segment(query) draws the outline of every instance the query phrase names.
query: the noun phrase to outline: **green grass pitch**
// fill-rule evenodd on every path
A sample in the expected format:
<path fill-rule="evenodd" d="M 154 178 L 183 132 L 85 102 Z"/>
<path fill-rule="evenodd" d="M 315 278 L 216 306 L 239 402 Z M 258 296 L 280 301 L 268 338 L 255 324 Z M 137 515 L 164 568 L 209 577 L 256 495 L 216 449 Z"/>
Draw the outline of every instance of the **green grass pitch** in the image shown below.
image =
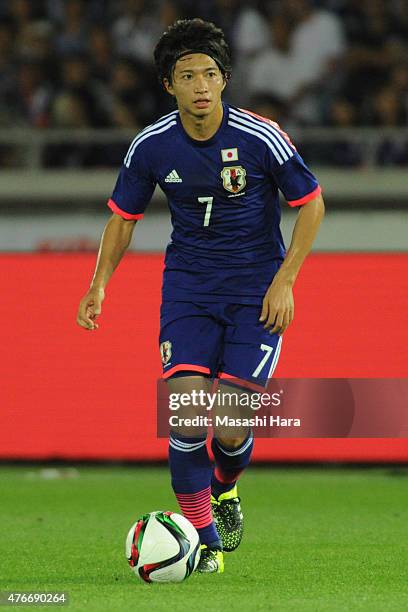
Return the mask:
<path fill-rule="evenodd" d="M 79 467 L 75 478 L 42 479 L 39 467 L 4 467 L 0 469 L 0 511 L 1 529 L 0 590 L 27 591 L 67 591 L 70 597 L 69 610 L 172 612 L 187 610 L 212 612 L 293 611 L 359 611 L 376 612 L 408 610 L 408 476 L 404 469 L 382 468 L 363 469 L 270 467 L 249 469 L 242 479 L 240 490 L 246 522 L 244 541 L 238 550 L 227 555 L 224 575 L 195 575 L 179 585 L 143 584 L 133 575 L 124 557 L 124 541 L 129 527 L 141 513 L 159 509 L 177 510 L 166 468 L 118 467 Z"/>

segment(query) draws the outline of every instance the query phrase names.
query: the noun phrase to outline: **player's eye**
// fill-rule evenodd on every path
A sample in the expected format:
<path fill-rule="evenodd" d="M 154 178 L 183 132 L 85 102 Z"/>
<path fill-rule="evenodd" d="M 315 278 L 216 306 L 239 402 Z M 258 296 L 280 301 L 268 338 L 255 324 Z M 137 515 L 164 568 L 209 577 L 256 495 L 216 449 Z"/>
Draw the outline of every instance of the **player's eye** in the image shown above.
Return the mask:
<path fill-rule="evenodd" d="M 192 75 L 190 74 L 185 74 L 181 77 L 186 80 L 190 80 L 192 77 Z"/>

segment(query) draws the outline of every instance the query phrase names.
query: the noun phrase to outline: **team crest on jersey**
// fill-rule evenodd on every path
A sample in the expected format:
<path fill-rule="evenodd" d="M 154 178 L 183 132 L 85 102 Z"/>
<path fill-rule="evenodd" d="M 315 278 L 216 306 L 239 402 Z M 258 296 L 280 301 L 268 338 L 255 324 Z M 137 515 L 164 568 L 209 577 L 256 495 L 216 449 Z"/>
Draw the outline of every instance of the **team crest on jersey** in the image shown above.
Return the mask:
<path fill-rule="evenodd" d="M 235 194 L 241 191 L 245 188 L 246 184 L 246 170 L 241 166 L 227 166 L 229 167 L 224 167 L 221 173 L 224 188 L 228 191 Z"/>
<path fill-rule="evenodd" d="M 168 364 L 171 358 L 172 352 L 172 343 L 169 341 L 165 341 L 160 344 L 160 351 L 162 362 L 164 365 Z"/>

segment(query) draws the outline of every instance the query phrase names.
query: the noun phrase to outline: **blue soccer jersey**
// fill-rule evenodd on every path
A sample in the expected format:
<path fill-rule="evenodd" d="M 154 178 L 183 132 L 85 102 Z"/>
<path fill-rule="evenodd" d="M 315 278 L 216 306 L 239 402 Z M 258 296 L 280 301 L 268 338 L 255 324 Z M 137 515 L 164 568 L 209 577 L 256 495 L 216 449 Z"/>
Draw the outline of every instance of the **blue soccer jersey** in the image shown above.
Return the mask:
<path fill-rule="evenodd" d="M 167 196 L 173 228 L 171 239 L 166 251 L 163 291 L 163 301 L 198 301 L 243 304 L 260 304 L 268 287 L 284 259 L 285 249 L 280 229 L 281 211 L 279 197 L 279 189 L 291 206 L 303 205 L 321 192 L 316 179 L 307 167 L 286 134 L 274 122 L 225 103 L 222 124 L 214 136 L 206 141 L 198 141 L 191 138 L 183 128 L 178 111 L 166 115 L 139 133 L 128 150 L 109 204 L 112 210 L 126 219 L 141 219 L 157 183 Z"/>

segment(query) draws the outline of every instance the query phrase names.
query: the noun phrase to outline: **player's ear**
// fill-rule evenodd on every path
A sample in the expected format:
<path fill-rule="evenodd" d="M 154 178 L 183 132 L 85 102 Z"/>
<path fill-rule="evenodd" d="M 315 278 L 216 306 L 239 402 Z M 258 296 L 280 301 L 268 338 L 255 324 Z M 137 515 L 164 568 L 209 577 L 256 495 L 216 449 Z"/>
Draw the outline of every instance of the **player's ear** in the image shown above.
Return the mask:
<path fill-rule="evenodd" d="M 173 96 L 175 95 L 173 87 L 169 80 L 166 77 L 165 79 L 164 77 L 163 82 L 164 87 L 169 94 Z"/>

